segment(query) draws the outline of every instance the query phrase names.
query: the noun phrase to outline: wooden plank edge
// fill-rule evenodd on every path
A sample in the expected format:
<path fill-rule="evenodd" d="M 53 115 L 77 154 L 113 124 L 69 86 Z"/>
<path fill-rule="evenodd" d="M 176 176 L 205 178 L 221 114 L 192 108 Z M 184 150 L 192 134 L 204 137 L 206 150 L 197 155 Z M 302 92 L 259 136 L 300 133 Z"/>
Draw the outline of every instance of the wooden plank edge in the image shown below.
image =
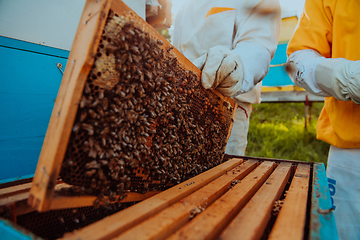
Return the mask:
<path fill-rule="evenodd" d="M 18 185 L 23 184 L 29 183 L 32 182 L 32 181 L 34 174 L 31 174 L 27 175 L 14 178 L 0 180 L 0 189 L 2 189 Z"/>
<path fill-rule="evenodd" d="M 52 200 L 50 210 L 57 210 L 61 209 L 78 208 L 82 207 L 93 206 L 94 205 L 94 201 L 98 198 L 95 196 L 86 195 L 84 196 L 55 196 Z M 152 191 L 142 194 L 143 193 L 130 192 L 126 193 L 126 197 L 120 201 L 121 203 L 130 202 L 137 202 L 142 201 L 148 198 L 160 193 L 162 191 Z M 111 203 L 115 203 L 115 201 L 111 202 L 112 201 L 109 201 L 111 205 Z"/>
<path fill-rule="evenodd" d="M 177 231 L 167 239 L 171 240 L 180 239 L 216 239 L 225 228 L 238 213 L 246 204 L 266 180 L 273 171 L 275 163 L 271 162 L 263 162 L 240 182 L 235 185 L 221 197 L 184 226 Z"/>
<path fill-rule="evenodd" d="M 172 205 L 155 215 L 147 219 L 143 222 L 126 231 L 114 239 L 118 240 L 123 239 L 125 240 L 130 239 L 134 239 L 138 240 L 143 239 L 165 239 L 184 225 L 208 206 L 209 206 L 226 192 L 227 192 L 234 182 L 242 179 L 257 167 L 258 161 L 250 160 L 234 168 L 180 201 Z"/>
<path fill-rule="evenodd" d="M 280 164 L 269 177 L 266 181 L 246 205 L 221 234 L 219 238 L 223 240 L 238 239 L 239 235 L 243 239 L 251 239 L 253 240 L 261 238 L 271 217 L 271 213 L 273 208 L 274 202 L 280 198 L 290 177 L 292 163 L 280 163 Z"/>
<path fill-rule="evenodd" d="M 295 164 L 310 165 L 311 167 L 314 163 L 313 162 L 309 162 L 294 160 L 281 159 L 269 158 L 257 157 L 245 156 L 231 155 L 225 154 L 224 159 L 237 158 L 241 158 L 245 160 L 252 160 L 265 161 L 269 161 L 278 163 L 283 162 L 289 162 Z"/>
<path fill-rule="evenodd" d="M 310 165 L 298 165 L 288 191 L 287 192 L 283 205 L 276 220 L 271 232 L 268 238 L 270 240 L 285 240 L 289 239 L 296 240 L 302 240 L 304 236 L 308 196 L 308 192 L 310 176 Z"/>
<path fill-rule="evenodd" d="M 243 159 L 231 159 L 213 168 L 190 179 L 171 188 L 148 199 L 101 220 L 79 230 L 64 235 L 62 239 L 72 239 L 76 240 L 81 239 L 107 239 L 112 238 L 127 230 L 164 209 L 199 189 L 202 187 L 243 162 Z"/>
<path fill-rule="evenodd" d="M 19 201 L 25 200 L 28 199 L 29 193 L 30 192 L 26 191 L 24 192 L 18 193 L 18 194 L 5 197 L 0 199 L 0 206 L 2 206 L 15 203 Z"/>
<path fill-rule="evenodd" d="M 30 190 L 32 183 L 30 182 L 31 183 L 20 184 L 22 185 L 17 185 L 5 188 L 0 190 L 0 202 L 1 200 L 1 199 L 6 197 L 18 194 L 18 193 L 27 192 Z M 0 204 L 1 206 L 1 202 Z"/>
<path fill-rule="evenodd" d="M 72 125 L 75 119 L 77 108 L 87 76 L 91 70 L 91 66 L 94 60 L 94 53 L 96 53 L 102 32 L 99 30 L 104 28 L 111 0 L 87 0 L 78 27 L 65 71 L 54 106 L 49 124 L 40 155 L 28 201 L 31 206 L 39 211 L 45 211 L 50 209 L 55 183 L 58 178 L 70 135 L 72 130 Z M 84 45 L 90 47 L 83 51 Z M 86 32 L 87 38 L 84 37 Z"/>
<path fill-rule="evenodd" d="M 34 211 L 36 210 L 32 208 L 32 207 L 27 204 L 27 199 L 25 200 L 16 202 L 15 206 L 15 210 L 16 216 L 17 216 L 23 215 Z"/>

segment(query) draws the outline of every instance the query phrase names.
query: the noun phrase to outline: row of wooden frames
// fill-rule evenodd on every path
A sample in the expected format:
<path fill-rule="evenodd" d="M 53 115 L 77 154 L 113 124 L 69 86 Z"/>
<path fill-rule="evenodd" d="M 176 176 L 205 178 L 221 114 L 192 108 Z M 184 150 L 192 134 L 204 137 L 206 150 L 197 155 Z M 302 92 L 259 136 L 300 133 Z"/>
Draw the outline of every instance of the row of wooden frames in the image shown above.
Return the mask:
<path fill-rule="evenodd" d="M 268 227 L 272 214 L 274 203 L 281 198 L 287 188 L 285 200 L 267 239 L 304 239 L 305 227 L 307 217 L 308 197 L 310 182 L 311 164 L 294 164 L 290 162 L 259 161 L 255 160 L 231 159 L 224 163 L 191 179 L 132 206 L 84 228 L 65 235 L 63 239 L 193 239 L 261 239 Z"/>
<path fill-rule="evenodd" d="M 283 160 L 252 158 L 232 158 L 220 165 L 190 179 L 163 192 L 149 192 L 145 194 L 131 193 L 122 201 L 127 202 L 134 201 L 139 202 L 132 206 L 78 230 L 65 234 L 62 239 L 235 239 L 322 239 L 324 232 L 330 236 L 336 236 L 336 230 L 328 191 L 324 165 L 317 163 L 307 163 Z M 32 182 L 2 188 L 0 192 L 0 206 L 9 205 L 13 210 L 15 216 L 34 211 L 26 202 Z M 60 209 L 69 205 L 68 201 L 73 200 L 74 209 L 78 205 L 91 205 L 95 197 L 91 196 L 81 196 L 56 200 L 53 209 Z M 282 206 L 277 206 L 278 215 L 274 215 L 274 206 L 280 202 Z M 61 188 L 69 186 L 60 182 L 54 188 Z"/>
<path fill-rule="evenodd" d="M 289 180 L 291 180 L 283 205 L 267 239 L 304 239 L 305 227 L 307 216 L 308 198 L 311 164 L 294 164 L 290 162 L 277 163 L 273 161 L 266 161 L 262 162 L 254 160 L 231 159 L 226 162 L 191 179 L 108 217 L 82 229 L 65 235 L 63 239 L 220 239 L 261 239 L 268 227 L 274 204 L 283 195 Z"/>

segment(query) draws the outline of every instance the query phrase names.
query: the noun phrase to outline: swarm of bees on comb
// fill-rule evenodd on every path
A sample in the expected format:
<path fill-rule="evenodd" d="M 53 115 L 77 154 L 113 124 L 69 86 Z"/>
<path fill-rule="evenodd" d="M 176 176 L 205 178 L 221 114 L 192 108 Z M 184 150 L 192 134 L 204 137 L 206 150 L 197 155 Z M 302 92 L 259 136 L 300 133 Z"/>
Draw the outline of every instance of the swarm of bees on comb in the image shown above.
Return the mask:
<path fill-rule="evenodd" d="M 163 42 L 152 37 L 132 20 L 110 11 L 103 31 L 94 63 L 85 84 L 60 174 L 62 180 L 75 186 L 75 192 L 97 195 L 101 197 L 106 196 L 112 201 L 122 200 L 128 190 L 142 193 L 154 190 L 161 190 L 177 184 L 221 163 L 234 110 L 229 103 L 223 100 L 212 92 L 203 89 L 196 74 L 181 67 L 171 47 L 162 49 Z"/>

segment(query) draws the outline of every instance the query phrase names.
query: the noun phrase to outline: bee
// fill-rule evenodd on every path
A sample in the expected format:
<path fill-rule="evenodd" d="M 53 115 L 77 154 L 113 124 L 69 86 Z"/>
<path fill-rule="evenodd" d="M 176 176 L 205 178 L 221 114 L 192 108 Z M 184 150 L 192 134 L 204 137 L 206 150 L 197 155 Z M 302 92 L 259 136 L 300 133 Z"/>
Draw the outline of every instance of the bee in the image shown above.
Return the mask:
<path fill-rule="evenodd" d="M 106 145 L 106 139 L 103 135 L 101 138 L 101 140 L 102 146 L 105 147 Z"/>
<path fill-rule="evenodd" d="M 93 160 L 93 161 L 86 164 L 85 167 L 87 169 L 91 169 L 89 168 L 94 169 L 98 169 L 102 166 L 95 160 Z"/>
<path fill-rule="evenodd" d="M 64 224 L 65 222 L 63 217 L 61 215 L 58 219 L 60 223 L 60 224 Z"/>
<path fill-rule="evenodd" d="M 96 173 L 96 169 L 92 169 L 86 172 L 85 173 L 86 176 L 89 177 L 90 177 Z"/>
<path fill-rule="evenodd" d="M 121 101 L 117 98 L 113 98 L 113 100 L 116 104 L 120 106 L 121 105 Z"/>
<path fill-rule="evenodd" d="M 73 126 L 72 131 L 76 133 L 79 131 L 81 125 L 78 123 L 77 123 Z"/>
<path fill-rule="evenodd" d="M 97 154 L 97 151 L 95 149 L 91 148 L 88 155 L 89 157 L 96 158 Z"/>
<path fill-rule="evenodd" d="M 84 93 L 87 94 L 89 94 L 91 91 L 91 89 L 88 83 L 85 83 L 84 89 Z"/>
<path fill-rule="evenodd" d="M 98 109 L 96 109 L 98 114 L 102 117 L 104 117 L 105 114 L 103 110 L 99 105 L 97 108 Z"/>
<path fill-rule="evenodd" d="M 70 167 L 74 165 L 74 161 L 70 159 L 65 162 L 65 166 L 66 166 Z"/>
<path fill-rule="evenodd" d="M 124 32 L 131 34 L 131 35 L 135 35 L 135 33 L 132 29 L 128 28 L 124 30 L 126 31 Z"/>
<path fill-rule="evenodd" d="M 149 63 L 145 63 L 144 65 L 147 69 L 151 69 L 151 65 Z"/>
<path fill-rule="evenodd" d="M 87 131 L 89 135 L 93 135 L 94 133 L 94 129 L 91 125 L 84 123 L 81 125 L 83 129 Z"/>
<path fill-rule="evenodd" d="M 96 112 L 94 110 L 90 109 L 88 111 L 89 115 L 93 118 L 96 118 L 97 116 Z"/>
<path fill-rule="evenodd" d="M 108 102 L 107 98 L 104 98 L 103 102 L 102 103 L 103 110 L 106 111 L 108 110 Z"/>
<path fill-rule="evenodd" d="M 80 119 L 79 117 L 80 122 L 82 122 L 86 119 L 87 115 L 87 112 L 86 111 L 82 111 L 80 115 Z"/>
<path fill-rule="evenodd" d="M 93 203 L 93 205 L 96 209 L 97 208 L 100 206 L 100 202 L 99 199 L 95 199 Z"/>
<path fill-rule="evenodd" d="M 137 46 L 132 45 L 130 48 L 130 51 L 135 54 L 139 55 L 140 53 L 140 52 Z"/>

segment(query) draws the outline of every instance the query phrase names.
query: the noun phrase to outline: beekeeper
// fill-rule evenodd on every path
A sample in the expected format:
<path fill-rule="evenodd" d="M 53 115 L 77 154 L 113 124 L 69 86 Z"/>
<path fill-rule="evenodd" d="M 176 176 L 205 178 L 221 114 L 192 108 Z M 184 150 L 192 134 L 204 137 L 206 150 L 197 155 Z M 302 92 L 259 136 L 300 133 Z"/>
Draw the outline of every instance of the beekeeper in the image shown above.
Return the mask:
<path fill-rule="evenodd" d="M 186 0 L 176 17 L 174 23 L 173 45 L 202 71 L 201 78 L 202 86 L 207 89 L 215 88 L 224 95 L 233 97 L 238 104 L 232 131 L 225 150 L 226 154 L 244 155 L 247 143 L 247 135 L 249 127 L 249 119 L 252 109 L 252 103 L 260 103 L 261 81 L 269 70 L 270 62 L 274 55 L 278 41 L 281 17 L 281 10 L 278 0 L 204 0 L 200 1 Z"/>
<path fill-rule="evenodd" d="M 330 192 L 333 202 L 335 219 L 340 239 L 360 239 L 360 100 L 360 60 L 360 53 L 359 42 L 360 30 L 359 25 L 360 1 L 308 0 L 305 3 L 304 12 L 300 20 L 297 30 L 289 43 L 287 51 L 289 55 L 286 68 L 291 79 L 297 84 L 313 94 L 325 97 L 325 104 L 318 121 L 317 130 L 317 138 L 331 144 L 328 159 L 327 170 Z"/>

